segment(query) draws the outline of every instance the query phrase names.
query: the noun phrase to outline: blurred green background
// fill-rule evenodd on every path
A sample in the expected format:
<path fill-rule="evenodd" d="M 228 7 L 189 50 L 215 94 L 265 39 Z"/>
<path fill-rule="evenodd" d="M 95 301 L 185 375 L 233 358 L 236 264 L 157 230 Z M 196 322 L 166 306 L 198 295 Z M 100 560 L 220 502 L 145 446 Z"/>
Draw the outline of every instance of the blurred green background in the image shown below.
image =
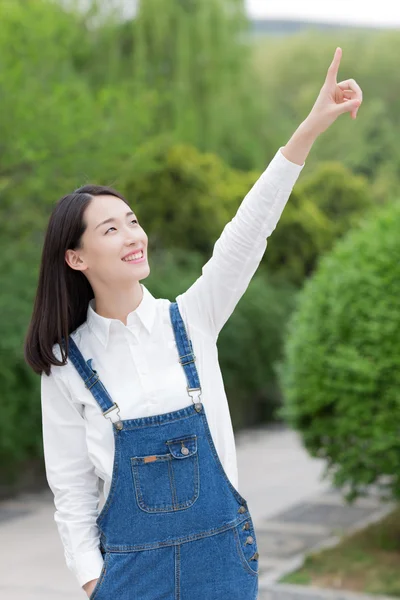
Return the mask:
<path fill-rule="evenodd" d="M 310 452 L 327 457 L 332 467 L 346 465 L 339 482 L 370 483 L 383 474 L 392 475 L 400 461 L 398 429 L 391 430 L 389 447 L 383 443 L 387 418 L 400 414 L 396 393 L 385 404 L 379 382 L 386 377 L 395 382 L 400 356 L 396 285 L 388 286 L 384 274 L 396 272 L 400 248 L 384 237 L 397 235 L 400 171 L 400 32 L 341 28 L 322 31 L 312 27 L 291 35 L 255 35 L 241 0 L 148 0 L 141 2 L 135 18 L 127 19 L 93 1 L 84 12 L 71 4 L 46 0 L 1 0 L 0 5 L 0 316 L 0 381 L 1 385 L 0 454 L 0 494 L 4 494 L 22 473 L 40 472 L 42 453 L 39 378 L 24 364 L 22 346 L 31 313 L 45 226 L 53 206 L 59 197 L 88 182 L 111 185 L 127 196 L 149 236 L 151 276 L 144 282 L 155 295 L 173 299 L 197 278 L 225 224 L 233 217 L 242 199 L 277 151 L 311 110 L 337 46 L 343 47 L 340 79 L 355 78 L 364 91 L 364 101 L 355 122 L 346 114 L 316 142 L 254 279 L 219 337 L 219 356 L 235 430 L 285 418 L 304 433 Z M 370 419 L 383 412 L 373 431 L 377 446 L 369 457 L 369 436 L 361 446 L 368 457 L 362 468 L 342 452 L 358 435 L 356 426 L 344 433 L 338 422 L 361 418 L 367 385 Z M 363 271 L 372 261 L 352 262 L 359 254 L 375 258 L 376 274 L 362 292 L 357 277 L 347 277 L 343 288 L 349 292 L 350 305 L 341 304 L 342 294 L 335 287 L 336 301 L 326 305 L 336 274 Z M 373 323 L 377 306 L 388 301 L 388 294 L 393 294 L 391 328 L 376 324 L 373 337 L 374 353 L 351 323 Z M 312 292 L 307 289 L 337 245 L 356 230 L 366 232 L 354 252 L 336 254 L 335 265 Z M 345 348 L 334 368 L 324 368 L 335 347 Z M 365 223 L 374 222 L 384 210 L 384 224 L 371 235 Z M 340 368 L 357 362 L 361 385 L 354 392 L 354 370 Z M 375 464 L 380 450 L 391 453 L 391 460 Z M 353 308 L 347 327 L 340 326 L 349 306 Z M 336 445 L 324 429 L 331 431 L 334 414 Z M 340 393 L 325 392 L 337 387 L 338 371 L 341 379 Z M 354 304 L 362 296 L 362 308 L 354 311 Z M 379 350 L 389 335 L 392 343 Z M 375 285 L 371 296 L 364 291 Z M 392 489 L 400 495 L 400 483 Z"/>

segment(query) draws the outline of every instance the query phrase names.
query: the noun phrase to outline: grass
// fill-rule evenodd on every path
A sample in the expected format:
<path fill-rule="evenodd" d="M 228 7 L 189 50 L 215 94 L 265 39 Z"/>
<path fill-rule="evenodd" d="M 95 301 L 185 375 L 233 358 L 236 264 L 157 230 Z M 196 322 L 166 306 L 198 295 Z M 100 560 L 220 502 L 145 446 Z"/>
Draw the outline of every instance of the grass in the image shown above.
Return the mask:
<path fill-rule="evenodd" d="M 280 580 L 280 583 L 305 584 L 335 589 L 377 594 L 400 596 L 400 507 L 380 522 L 372 525 L 363 530 L 345 538 L 334 548 L 327 549 L 307 557 L 302 568 Z"/>

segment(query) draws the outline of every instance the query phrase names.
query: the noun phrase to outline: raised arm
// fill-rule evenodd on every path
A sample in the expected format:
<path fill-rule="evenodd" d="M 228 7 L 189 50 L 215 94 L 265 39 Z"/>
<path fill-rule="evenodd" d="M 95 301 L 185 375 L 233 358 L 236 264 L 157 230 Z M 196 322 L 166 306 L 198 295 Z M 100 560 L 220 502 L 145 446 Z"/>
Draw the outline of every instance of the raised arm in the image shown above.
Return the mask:
<path fill-rule="evenodd" d="M 339 115 L 349 112 L 354 120 L 362 100 L 362 93 L 357 83 L 352 79 L 337 83 L 337 75 L 342 53 L 339 47 L 336 51 L 317 99 L 309 115 L 298 128 L 285 146 L 279 150 L 267 168 L 243 200 L 235 216 L 225 227 L 220 237 L 215 244 L 212 256 L 202 269 L 202 274 L 188 290 L 177 298 L 178 304 L 189 324 L 216 338 L 238 302 L 246 290 L 261 260 L 267 246 L 267 239 L 275 228 L 311 148 L 317 137 L 331 125 Z"/>

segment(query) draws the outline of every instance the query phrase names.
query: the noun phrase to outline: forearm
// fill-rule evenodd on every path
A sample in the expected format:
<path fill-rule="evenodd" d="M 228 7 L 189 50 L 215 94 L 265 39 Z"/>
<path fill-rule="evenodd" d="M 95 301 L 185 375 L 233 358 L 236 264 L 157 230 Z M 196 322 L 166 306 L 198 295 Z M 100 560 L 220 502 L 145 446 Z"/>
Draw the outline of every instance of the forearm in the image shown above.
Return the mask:
<path fill-rule="evenodd" d="M 272 160 L 242 201 L 234 217 L 227 223 L 215 244 L 212 256 L 202 268 L 202 275 L 177 299 L 182 298 L 183 309 L 194 326 L 211 335 L 215 339 L 249 285 L 250 281 L 259 265 L 266 248 L 266 240 L 274 230 L 302 168 L 302 167 L 286 159 L 280 148 Z"/>
<path fill-rule="evenodd" d="M 315 128 L 308 117 L 301 123 L 285 146 L 281 150 L 283 155 L 290 161 L 299 165 L 303 165 L 313 145 L 319 134 L 316 132 Z"/>

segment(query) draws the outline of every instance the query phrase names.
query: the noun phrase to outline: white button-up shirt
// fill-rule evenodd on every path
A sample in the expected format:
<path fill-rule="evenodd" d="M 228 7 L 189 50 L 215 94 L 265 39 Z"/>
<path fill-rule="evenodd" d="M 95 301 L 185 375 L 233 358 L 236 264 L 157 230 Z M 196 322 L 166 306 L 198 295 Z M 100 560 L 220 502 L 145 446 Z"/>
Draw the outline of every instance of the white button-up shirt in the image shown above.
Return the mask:
<path fill-rule="evenodd" d="M 279 150 L 267 168 L 243 200 L 235 216 L 225 227 L 199 277 L 190 288 L 176 299 L 193 346 L 202 390 L 202 399 L 215 447 L 229 480 L 238 490 L 238 477 L 234 436 L 228 405 L 219 364 L 216 344 L 219 333 L 245 291 L 266 250 L 267 238 L 275 228 L 302 167 L 287 160 Z M 54 516 L 63 546 L 66 562 L 81 586 L 99 576 L 103 563 L 96 520 L 110 488 L 114 454 L 113 424 L 104 416 L 99 406 L 70 361 L 64 366 L 52 366 L 50 376 L 41 376 L 41 400 L 44 454 L 47 480 L 53 493 L 56 511 Z M 169 313 L 169 300 L 154 298 L 143 284 L 143 298 L 137 308 L 127 316 L 127 325 L 116 319 L 105 318 L 95 313 L 95 299 L 90 301 L 87 312 L 87 320 L 71 334 L 85 359 L 93 358 L 93 365 L 114 402 L 119 406 L 121 419 L 132 419 L 179 410 L 192 402 L 187 392 L 185 374 L 179 360 Z M 59 347 L 54 345 L 54 354 L 61 359 Z"/>

